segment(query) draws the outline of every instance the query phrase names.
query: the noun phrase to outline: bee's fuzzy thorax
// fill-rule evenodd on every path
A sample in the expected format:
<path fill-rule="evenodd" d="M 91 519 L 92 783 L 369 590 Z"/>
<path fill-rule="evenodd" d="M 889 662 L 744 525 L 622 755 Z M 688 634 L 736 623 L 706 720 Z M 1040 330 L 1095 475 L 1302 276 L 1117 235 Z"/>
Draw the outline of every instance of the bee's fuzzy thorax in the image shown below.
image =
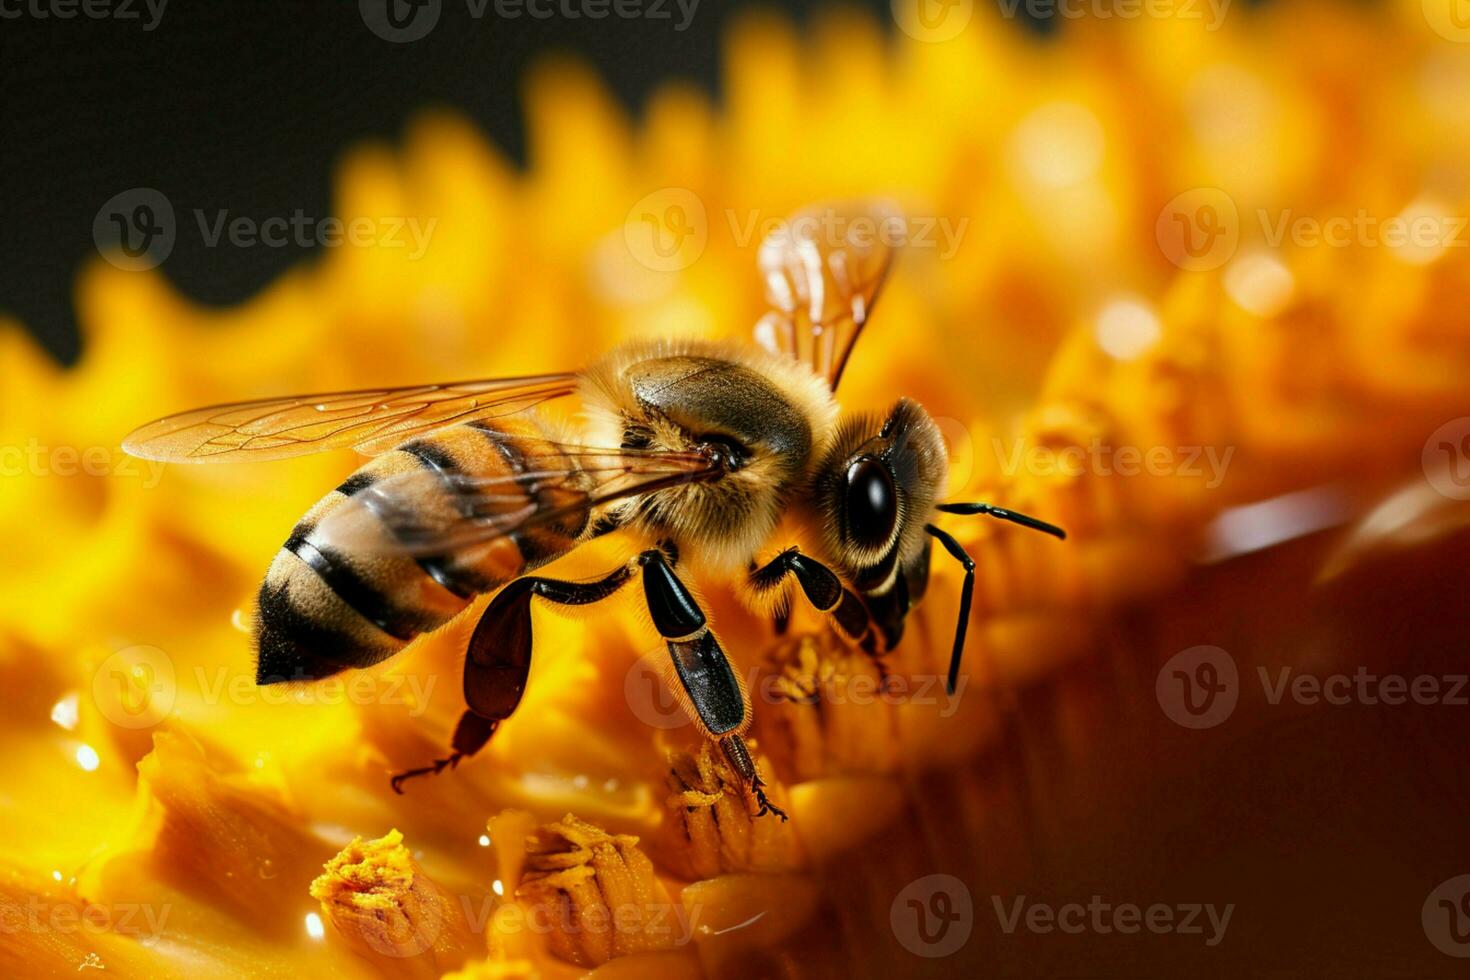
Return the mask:
<path fill-rule="evenodd" d="M 581 388 L 589 438 L 601 444 L 690 452 L 709 438 L 729 440 L 744 453 L 739 465 L 719 480 L 656 492 L 624 506 L 623 514 L 632 528 L 673 538 L 694 563 L 716 573 L 740 570 L 767 541 L 793 496 L 809 483 L 813 462 L 826 452 L 839 412 L 827 382 L 804 365 L 753 346 L 695 340 L 635 341 L 618 347 L 585 371 Z"/>

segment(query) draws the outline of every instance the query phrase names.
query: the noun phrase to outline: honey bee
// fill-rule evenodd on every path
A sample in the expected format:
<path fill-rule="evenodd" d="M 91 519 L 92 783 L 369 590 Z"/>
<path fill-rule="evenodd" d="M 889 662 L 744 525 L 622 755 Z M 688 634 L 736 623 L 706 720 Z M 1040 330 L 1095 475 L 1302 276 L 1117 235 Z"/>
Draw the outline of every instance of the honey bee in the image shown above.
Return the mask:
<path fill-rule="evenodd" d="M 746 599 L 775 610 L 778 631 L 797 588 L 843 639 L 878 658 L 899 644 L 908 612 L 925 593 L 933 540 L 965 568 L 948 679 L 952 692 L 959 672 L 974 583 L 974 563 L 954 538 L 931 522 L 940 514 L 988 514 L 1064 538 L 1064 532 L 1046 522 L 980 503 L 940 503 L 949 465 L 940 430 L 919 403 L 902 397 L 881 415 L 842 415 L 834 393 L 894 260 L 893 237 L 870 232 L 902 225 L 896 210 L 865 202 L 838 210 L 846 222 L 802 220 L 817 212 L 800 212 L 767 237 L 758 251 L 770 311 L 755 325 L 755 344 L 684 340 L 631 340 L 579 372 L 280 398 L 215 406 L 171 416 L 137 429 L 123 444 L 127 453 L 153 460 L 200 462 L 278 459 L 349 446 L 374 457 L 304 515 L 272 562 L 260 590 L 254 628 L 258 684 L 305 681 L 379 663 L 492 591 L 469 642 L 463 675 L 464 711 L 446 757 L 391 777 L 398 793 L 407 778 L 444 771 L 481 749 L 522 698 L 533 652 L 531 601 L 575 606 L 599 602 L 639 577 L 653 625 L 667 645 L 673 676 L 689 712 L 751 788 L 761 815 L 775 812 L 742 736 L 751 722 L 750 698 L 680 570 L 693 567 L 724 581 L 743 580 Z M 587 541 L 617 531 L 636 543 L 636 554 L 593 581 L 568 581 L 530 573 Z M 581 398 L 584 425 L 568 432 L 538 407 L 574 395 Z M 808 550 L 789 546 L 758 563 L 786 518 L 810 530 Z"/>

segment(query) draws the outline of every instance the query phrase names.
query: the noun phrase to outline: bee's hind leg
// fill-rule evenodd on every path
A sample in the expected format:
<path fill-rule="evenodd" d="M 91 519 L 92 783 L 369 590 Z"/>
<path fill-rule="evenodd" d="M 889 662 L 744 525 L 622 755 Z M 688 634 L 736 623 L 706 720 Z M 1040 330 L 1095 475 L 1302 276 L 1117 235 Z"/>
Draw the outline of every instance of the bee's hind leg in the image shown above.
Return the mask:
<path fill-rule="evenodd" d="M 502 721 L 513 713 L 523 694 L 530 667 L 533 642 L 530 603 L 537 596 L 561 605 L 584 605 L 611 596 L 634 575 L 634 565 L 622 565 L 598 581 L 574 582 L 531 576 L 515 580 L 503 588 L 487 606 L 471 638 L 464 667 L 464 696 L 469 709 L 461 718 L 454 733 L 451 754 L 430 764 L 393 775 L 390 784 L 400 794 L 405 780 L 454 768 L 458 762 L 483 748 Z"/>
<path fill-rule="evenodd" d="M 757 816 L 763 816 L 769 813 L 780 817 L 783 822 L 788 819 L 787 814 L 769 801 L 764 791 L 764 784 L 760 777 L 743 739 L 737 735 L 731 735 L 720 739 L 719 744 L 731 765 L 740 776 L 747 780 L 759 806 Z"/>
<path fill-rule="evenodd" d="M 390 783 L 395 793 L 403 794 L 402 783 L 408 779 L 426 775 L 436 775 L 447 768 L 453 769 L 462 758 L 472 755 L 487 744 L 501 720 L 484 718 L 473 711 L 466 711 L 457 724 L 451 745 L 452 751 L 449 756 L 436 760 L 430 765 L 411 769 L 398 773 L 391 777 Z"/>

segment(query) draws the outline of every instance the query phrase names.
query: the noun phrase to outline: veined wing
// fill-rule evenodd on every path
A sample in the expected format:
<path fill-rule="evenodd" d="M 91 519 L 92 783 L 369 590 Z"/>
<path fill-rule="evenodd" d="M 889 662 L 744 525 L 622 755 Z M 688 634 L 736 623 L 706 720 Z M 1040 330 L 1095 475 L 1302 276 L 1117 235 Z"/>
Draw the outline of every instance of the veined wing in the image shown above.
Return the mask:
<path fill-rule="evenodd" d="M 168 416 L 137 429 L 123 441 L 123 450 L 139 458 L 190 463 L 280 459 L 348 447 L 369 455 L 381 453 L 413 437 L 453 425 L 515 414 L 575 391 L 577 377 L 573 372 L 535 376 L 292 396 L 217 405 Z"/>
<path fill-rule="evenodd" d="M 602 506 L 644 494 L 716 478 L 724 472 L 717 461 L 705 454 L 587 447 L 508 435 L 516 444 L 517 469 L 509 473 L 481 475 L 455 470 L 414 469 L 377 481 L 338 505 L 317 525 L 316 534 L 333 547 L 365 554 L 406 554 L 419 557 L 439 555 L 542 528 L 575 535 Z"/>
<path fill-rule="evenodd" d="M 895 207 L 879 201 L 861 201 L 843 205 L 816 206 L 797 212 L 762 242 L 758 258 L 771 310 L 755 327 L 755 339 L 762 347 L 797 358 L 826 379 L 835 391 L 852 350 L 885 283 L 898 244 L 906 235 L 906 222 Z"/>

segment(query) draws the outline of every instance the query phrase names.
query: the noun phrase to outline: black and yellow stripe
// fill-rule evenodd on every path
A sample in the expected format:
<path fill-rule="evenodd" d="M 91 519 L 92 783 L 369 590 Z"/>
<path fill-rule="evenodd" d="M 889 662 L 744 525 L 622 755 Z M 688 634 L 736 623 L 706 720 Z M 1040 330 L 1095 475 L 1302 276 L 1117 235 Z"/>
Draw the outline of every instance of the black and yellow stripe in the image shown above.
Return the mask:
<path fill-rule="evenodd" d="M 559 450 L 538 418 L 528 417 L 457 426 L 414 441 L 371 460 L 307 513 L 274 559 L 261 588 L 256 621 L 257 681 L 262 683 L 323 678 L 344 669 L 369 666 L 395 654 L 419 634 L 435 629 L 466 607 L 471 600 L 570 550 L 585 529 L 589 515 L 576 507 L 560 520 L 442 555 L 416 557 L 404 554 L 352 554 L 331 546 L 314 532 L 323 520 L 349 498 L 393 476 L 423 470 L 440 478 L 423 484 L 423 499 L 408 502 L 430 521 L 487 512 L 486 498 L 465 499 L 460 477 L 506 478 L 491 497 L 490 510 L 557 509 L 579 498 L 563 489 L 563 481 L 545 479 L 545 472 L 576 472 L 577 462 Z"/>

